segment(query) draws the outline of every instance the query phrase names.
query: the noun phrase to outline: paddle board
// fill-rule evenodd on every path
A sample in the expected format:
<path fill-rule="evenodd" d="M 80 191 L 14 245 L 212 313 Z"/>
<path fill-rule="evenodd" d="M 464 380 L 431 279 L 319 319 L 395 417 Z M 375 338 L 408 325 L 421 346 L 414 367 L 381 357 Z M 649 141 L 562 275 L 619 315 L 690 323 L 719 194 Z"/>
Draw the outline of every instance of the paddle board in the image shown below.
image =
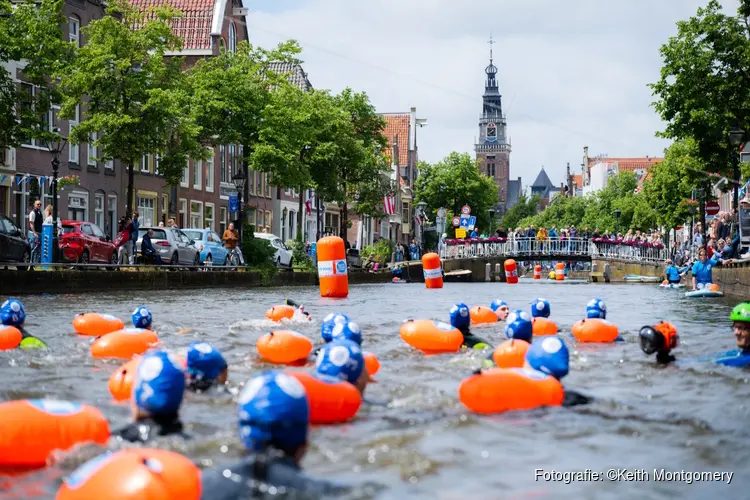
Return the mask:
<path fill-rule="evenodd" d="M 640 282 L 645 283 L 658 282 L 662 280 L 658 277 L 645 276 L 635 275 L 628 275 L 623 279 L 627 282 Z"/>
<path fill-rule="evenodd" d="M 722 297 L 724 293 L 717 291 L 713 291 L 702 289 L 704 290 L 698 290 L 686 292 L 684 296 L 693 298 L 698 297 Z"/>
<path fill-rule="evenodd" d="M 681 284 L 662 284 L 659 286 L 663 288 L 672 289 L 682 288 L 686 285 L 679 283 Z"/>

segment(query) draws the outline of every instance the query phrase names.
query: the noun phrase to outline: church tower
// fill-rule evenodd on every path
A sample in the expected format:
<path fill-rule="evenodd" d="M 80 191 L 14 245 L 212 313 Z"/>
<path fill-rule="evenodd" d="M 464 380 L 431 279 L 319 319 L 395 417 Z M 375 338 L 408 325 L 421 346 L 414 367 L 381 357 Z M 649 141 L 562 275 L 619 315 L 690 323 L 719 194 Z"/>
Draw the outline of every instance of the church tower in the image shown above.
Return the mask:
<path fill-rule="evenodd" d="M 483 95 L 483 111 L 479 121 L 479 139 L 475 147 L 477 163 L 480 172 L 493 179 L 497 187 L 500 214 L 505 212 L 509 192 L 508 187 L 510 168 L 510 158 L 511 146 L 507 134 L 507 128 L 506 118 L 502 111 L 501 97 L 496 77 L 498 70 L 493 63 L 493 57 L 492 44 L 496 43 L 490 37 L 490 63 L 485 69 L 486 76 L 485 91 Z"/>

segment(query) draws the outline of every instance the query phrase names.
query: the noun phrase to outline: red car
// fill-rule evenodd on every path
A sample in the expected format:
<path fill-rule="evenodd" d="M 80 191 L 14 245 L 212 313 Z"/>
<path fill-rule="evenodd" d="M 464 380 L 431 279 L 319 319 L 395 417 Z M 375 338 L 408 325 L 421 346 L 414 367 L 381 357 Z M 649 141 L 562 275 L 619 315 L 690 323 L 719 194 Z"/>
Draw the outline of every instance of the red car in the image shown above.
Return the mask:
<path fill-rule="evenodd" d="M 66 261 L 84 264 L 93 263 L 118 264 L 118 252 L 115 245 L 107 235 L 95 224 L 88 222 L 73 220 L 62 220 L 62 231 L 59 237 L 59 245 L 61 253 Z"/>

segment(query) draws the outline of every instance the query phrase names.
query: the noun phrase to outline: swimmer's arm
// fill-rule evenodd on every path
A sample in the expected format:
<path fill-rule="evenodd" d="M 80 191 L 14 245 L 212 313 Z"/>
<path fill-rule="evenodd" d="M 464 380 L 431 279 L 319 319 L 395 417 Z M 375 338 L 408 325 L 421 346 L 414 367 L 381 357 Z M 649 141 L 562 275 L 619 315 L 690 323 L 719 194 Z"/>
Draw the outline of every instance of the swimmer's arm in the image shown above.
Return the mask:
<path fill-rule="evenodd" d="M 35 337 L 28 333 L 23 327 L 19 328 L 22 334 L 22 340 L 18 347 L 25 349 L 34 348 L 41 349 L 48 349 L 47 345 L 41 340 Z"/>
<path fill-rule="evenodd" d="M 696 287 L 696 279 L 694 274 L 692 277 L 692 289 L 694 290 L 698 289 Z"/>
<path fill-rule="evenodd" d="M 564 398 L 562 406 L 566 407 L 570 407 L 580 405 L 589 404 L 594 399 L 590 396 L 586 396 L 576 391 L 572 390 L 564 389 Z"/>

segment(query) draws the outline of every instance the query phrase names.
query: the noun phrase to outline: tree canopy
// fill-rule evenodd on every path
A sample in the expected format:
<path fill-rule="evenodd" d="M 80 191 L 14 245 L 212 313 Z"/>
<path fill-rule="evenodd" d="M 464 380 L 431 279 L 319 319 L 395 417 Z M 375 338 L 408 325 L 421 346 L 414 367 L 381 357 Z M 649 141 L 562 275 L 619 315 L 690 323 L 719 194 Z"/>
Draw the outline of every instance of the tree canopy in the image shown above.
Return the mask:
<path fill-rule="evenodd" d="M 522 194 L 517 202 L 514 206 L 507 210 L 502 219 L 501 225 L 511 231 L 518 227 L 519 221 L 534 216 L 538 211 L 541 199 L 537 194 L 528 198 L 525 194 Z"/>

